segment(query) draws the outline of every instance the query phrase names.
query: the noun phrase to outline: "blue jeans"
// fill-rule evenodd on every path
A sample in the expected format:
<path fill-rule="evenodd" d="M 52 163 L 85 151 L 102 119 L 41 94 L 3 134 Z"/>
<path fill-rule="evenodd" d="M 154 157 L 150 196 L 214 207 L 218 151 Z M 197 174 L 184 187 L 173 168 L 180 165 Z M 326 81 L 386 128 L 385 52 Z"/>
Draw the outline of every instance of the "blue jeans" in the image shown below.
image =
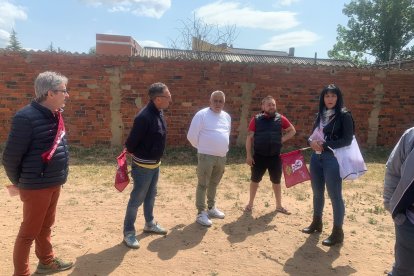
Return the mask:
<path fill-rule="evenodd" d="M 395 224 L 395 233 L 396 237 L 395 248 L 395 261 L 392 272 L 388 275 L 399 276 L 414 275 L 414 267 L 412 263 L 414 254 L 414 226 L 407 218 L 405 222 L 401 225 Z"/>
<path fill-rule="evenodd" d="M 322 217 L 325 200 L 324 194 L 325 188 L 325 183 L 332 205 L 333 209 L 334 225 L 340 227 L 343 225 L 345 209 L 344 202 L 342 196 L 342 180 L 340 176 L 338 163 L 332 152 L 325 151 L 320 154 L 313 153 L 311 157 L 310 168 L 312 191 L 313 189 L 313 198 L 314 216 Z"/>
<path fill-rule="evenodd" d="M 131 172 L 134 186 L 131 192 L 129 201 L 127 206 L 126 213 L 124 221 L 124 228 L 123 232 L 125 236 L 129 234 L 135 234 L 136 233 L 134 225 L 136 220 L 138 208 L 143 202 L 143 207 L 144 215 L 146 223 L 150 222 L 154 219 L 153 214 L 153 210 L 155 201 L 155 197 L 157 193 L 157 185 L 159 173 L 159 167 L 155 169 L 150 169 L 144 168 L 132 163 L 132 170 Z"/>

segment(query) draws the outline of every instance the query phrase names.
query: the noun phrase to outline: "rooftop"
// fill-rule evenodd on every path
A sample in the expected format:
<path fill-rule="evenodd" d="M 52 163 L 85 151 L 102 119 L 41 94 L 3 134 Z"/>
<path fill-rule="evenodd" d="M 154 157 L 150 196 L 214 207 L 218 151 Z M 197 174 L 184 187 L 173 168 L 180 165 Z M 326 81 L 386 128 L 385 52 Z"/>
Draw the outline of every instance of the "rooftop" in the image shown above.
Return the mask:
<path fill-rule="evenodd" d="M 186 50 L 182 50 L 166 48 L 144 47 L 137 54 L 137 56 L 148 58 L 183 60 L 198 60 L 209 61 L 249 63 L 258 63 L 281 64 L 312 65 L 334 66 L 349 67 L 357 67 L 351 61 L 343 60 L 321 59 L 299 57 L 281 56 L 272 55 L 271 51 L 267 56 L 263 50 L 261 54 L 225 53 L 221 52 L 209 52 Z"/>

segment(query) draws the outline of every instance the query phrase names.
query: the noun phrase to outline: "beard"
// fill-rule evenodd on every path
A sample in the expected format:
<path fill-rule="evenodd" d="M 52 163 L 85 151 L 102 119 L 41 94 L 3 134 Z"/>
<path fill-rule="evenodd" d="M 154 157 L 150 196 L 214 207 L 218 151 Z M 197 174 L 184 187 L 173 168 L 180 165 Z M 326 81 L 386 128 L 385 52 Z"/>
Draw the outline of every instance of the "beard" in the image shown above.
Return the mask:
<path fill-rule="evenodd" d="M 276 115 L 276 111 L 263 111 L 265 115 L 266 115 L 271 118 L 275 117 Z"/>

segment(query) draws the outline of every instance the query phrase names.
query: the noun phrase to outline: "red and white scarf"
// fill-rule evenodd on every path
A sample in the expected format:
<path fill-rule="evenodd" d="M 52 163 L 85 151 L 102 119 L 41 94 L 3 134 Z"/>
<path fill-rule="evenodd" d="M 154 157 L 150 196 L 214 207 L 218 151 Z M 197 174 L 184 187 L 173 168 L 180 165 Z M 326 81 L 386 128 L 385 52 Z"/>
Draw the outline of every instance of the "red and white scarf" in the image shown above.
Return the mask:
<path fill-rule="evenodd" d="M 57 112 L 56 116 L 58 117 L 58 128 L 52 147 L 47 151 L 42 154 L 42 159 L 44 163 L 48 163 L 52 158 L 59 144 L 62 140 L 65 134 L 65 128 L 64 124 L 63 117 L 61 114 L 61 112 Z"/>

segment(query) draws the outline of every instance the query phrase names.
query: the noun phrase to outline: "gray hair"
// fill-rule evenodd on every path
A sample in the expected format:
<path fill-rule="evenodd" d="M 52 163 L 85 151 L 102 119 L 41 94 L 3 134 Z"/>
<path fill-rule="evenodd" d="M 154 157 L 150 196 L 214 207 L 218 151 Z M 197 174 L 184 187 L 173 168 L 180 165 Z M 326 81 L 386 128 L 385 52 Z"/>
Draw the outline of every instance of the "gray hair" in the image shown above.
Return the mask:
<path fill-rule="evenodd" d="M 161 96 L 162 95 L 164 91 L 167 87 L 164 83 L 158 82 L 156 83 L 154 83 L 149 87 L 148 94 L 151 100 L 154 100 L 157 96 Z"/>
<path fill-rule="evenodd" d="M 222 96 L 225 101 L 225 96 L 224 92 L 218 90 L 213 92 L 212 91 L 210 98 L 211 100 L 214 96 L 218 95 Z"/>
<path fill-rule="evenodd" d="M 58 73 L 50 71 L 45 71 L 47 72 L 40 73 L 37 77 L 34 84 L 35 92 L 35 99 L 37 102 L 41 102 L 45 100 L 47 96 L 48 91 L 50 90 L 54 90 L 58 89 L 61 84 L 65 84 L 65 86 L 68 82 L 68 78 Z"/>

